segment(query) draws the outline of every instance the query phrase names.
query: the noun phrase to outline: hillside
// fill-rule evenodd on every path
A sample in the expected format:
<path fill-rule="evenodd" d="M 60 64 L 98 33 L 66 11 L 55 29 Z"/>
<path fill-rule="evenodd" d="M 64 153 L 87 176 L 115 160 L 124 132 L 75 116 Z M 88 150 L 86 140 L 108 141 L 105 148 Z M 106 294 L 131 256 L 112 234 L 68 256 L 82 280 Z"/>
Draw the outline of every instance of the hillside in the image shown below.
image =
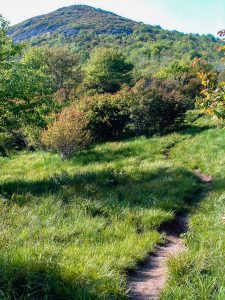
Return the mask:
<path fill-rule="evenodd" d="M 152 72 L 174 60 L 184 59 L 188 60 L 198 56 L 210 62 L 217 64 L 219 60 L 220 55 L 217 51 L 219 40 L 211 35 L 201 36 L 197 34 L 185 34 L 175 31 L 164 30 L 159 26 L 146 25 L 142 23 L 135 22 L 112 13 L 84 5 L 74 5 L 68 7 L 62 8 L 46 15 L 39 16 L 32 18 L 10 28 L 9 34 L 16 42 L 29 41 L 32 46 L 46 44 L 56 46 L 68 44 L 85 59 L 89 56 L 89 51 L 97 47 L 120 47 L 143 73 L 147 73 Z"/>
<path fill-rule="evenodd" d="M 126 19 L 109 12 L 83 5 L 75 5 L 59 9 L 52 13 L 32 18 L 12 27 L 10 33 L 13 37 L 15 41 L 25 41 L 35 37 L 52 36 L 55 34 L 61 34 L 67 37 L 75 36 L 84 31 L 87 33 L 93 32 L 96 34 L 110 34 L 114 35 L 121 34 L 132 34 L 137 23 L 136 22 Z"/>

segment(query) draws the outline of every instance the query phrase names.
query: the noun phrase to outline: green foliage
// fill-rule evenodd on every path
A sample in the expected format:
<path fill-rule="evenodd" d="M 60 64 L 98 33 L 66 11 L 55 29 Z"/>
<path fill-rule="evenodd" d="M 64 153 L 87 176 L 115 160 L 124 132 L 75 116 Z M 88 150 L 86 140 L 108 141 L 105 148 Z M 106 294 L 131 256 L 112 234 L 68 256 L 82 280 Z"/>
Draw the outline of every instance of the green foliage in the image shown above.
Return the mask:
<path fill-rule="evenodd" d="M 73 53 L 67 46 L 62 48 L 47 48 L 44 54 L 47 67 L 48 67 L 48 73 L 52 77 L 53 85 L 53 91 L 57 91 L 63 88 L 69 92 L 72 88 L 76 88 L 79 83 L 80 83 L 82 79 L 82 75 L 80 65 L 80 60 L 78 55 Z"/>
<path fill-rule="evenodd" d="M 144 79 L 137 83 L 134 89 L 135 97 L 136 99 L 131 108 L 131 118 L 134 125 L 135 130 L 136 134 L 143 134 L 148 136 L 157 133 L 163 133 L 169 130 L 174 129 L 182 123 L 184 117 L 187 110 L 190 109 L 191 104 L 186 97 L 186 96 L 181 93 L 174 82 L 168 81 L 163 81 L 155 79 L 151 80 Z"/>
<path fill-rule="evenodd" d="M 224 128 L 225 118 L 225 82 L 223 79 L 223 71 L 220 75 L 216 72 L 209 69 L 208 70 L 204 69 L 200 66 L 198 75 L 202 82 L 203 89 L 202 93 L 202 97 L 199 97 L 197 105 L 202 109 L 202 111 L 210 115 L 219 120 L 219 125 L 222 125 Z M 224 64 L 224 59 L 225 47 L 223 44 L 219 49 L 222 54 L 223 52 L 223 56 L 220 61 Z M 218 34 L 224 39 L 225 31 L 221 30 Z"/>
<path fill-rule="evenodd" d="M 23 47 L 23 45 L 21 44 L 16 44 L 12 42 L 12 39 L 7 36 L 7 33 L 9 28 L 9 24 L 0 14 L 0 71 L 2 71 L 2 69 L 9 69 L 13 62 L 12 60 L 16 55 L 20 53 Z"/>
<path fill-rule="evenodd" d="M 10 70 L 6 70 L 2 75 L 4 77 L 1 81 L 1 86 L 0 97 L 7 99 L 17 99 L 28 100 L 34 98 L 38 96 L 49 95 L 51 91 L 49 87 L 49 77 L 41 70 L 35 70 L 30 68 L 26 65 L 21 62 L 16 63 Z"/>
<path fill-rule="evenodd" d="M 16 62 L 8 69 L 2 69 L 0 87 L 0 107 L 2 112 L 1 115 L 0 126 L 2 131 L 7 130 L 11 131 L 12 130 L 17 129 L 25 124 L 30 125 L 35 125 L 41 127 L 46 126 L 47 115 L 52 111 L 55 110 L 57 105 L 53 101 L 51 94 L 51 90 L 49 87 L 49 76 L 44 72 L 43 68 L 37 69 L 33 69 L 22 60 Z"/>
<path fill-rule="evenodd" d="M 48 84 L 52 91 L 52 92 L 56 92 L 61 89 L 65 89 L 69 93 L 71 89 L 75 88 L 81 82 L 82 76 L 80 65 L 80 60 L 78 55 L 72 52 L 69 47 L 52 48 L 46 47 L 35 47 L 27 50 L 24 55 L 22 62 L 33 70 L 39 71 L 42 70 L 48 78 Z"/>
<path fill-rule="evenodd" d="M 23 46 L 18 44 L 13 44 L 11 40 L 6 36 L 7 30 L 7 24 L 2 18 L 2 28 L 0 31 L 1 44 L 0 55 L 2 59 L 0 69 L 0 109 L 1 113 L 0 118 L 1 148 L 7 146 L 19 148 L 23 145 L 38 145 L 37 133 L 49 123 L 67 99 L 68 95 L 71 91 L 81 81 L 81 71 L 79 65 L 79 59 L 77 55 L 72 53 L 69 48 L 51 49 L 44 47 L 22 50 Z M 53 95 L 58 89 L 65 90 L 65 96 L 63 100 L 57 95 Z M 28 127 L 29 131 L 28 137 L 26 132 Z M 33 128 L 34 135 L 29 130 Z"/>
<path fill-rule="evenodd" d="M 224 126 L 225 118 L 225 83 L 224 81 L 220 82 L 218 82 L 218 74 L 211 72 L 199 72 L 199 77 L 202 81 L 203 89 L 202 93 L 202 97 L 199 97 L 197 103 L 199 108 L 204 112 L 212 116 L 212 117 L 216 117 L 221 125 Z"/>
<path fill-rule="evenodd" d="M 122 137 L 126 135 L 128 125 L 130 121 L 130 109 L 132 101 L 132 97 L 128 90 L 124 90 L 113 95 L 111 94 L 106 94 L 96 95 L 91 97 L 87 97 L 83 98 L 80 102 L 81 109 L 85 112 L 89 120 L 89 127 L 95 140 L 101 141 L 117 139 Z"/>
<path fill-rule="evenodd" d="M 171 81 L 176 85 L 176 89 L 186 96 L 189 100 L 193 100 L 193 104 L 194 104 L 195 98 L 200 95 L 201 88 L 202 88 L 201 84 L 201 80 L 198 77 L 199 63 L 195 65 L 195 59 L 193 62 L 187 61 L 189 62 L 183 61 L 176 61 L 165 67 L 161 68 L 159 72 L 155 75 L 156 77 L 161 79 L 162 80 L 167 80 Z M 210 67 L 211 66 L 201 63 L 201 67 L 205 69 L 209 69 Z"/>
<path fill-rule="evenodd" d="M 102 49 L 98 49 L 93 52 L 90 59 L 87 64 L 85 70 L 85 82 L 87 86 L 100 92 L 112 93 L 116 92 L 120 89 L 123 84 L 130 84 L 132 79 L 131 70 L 132 72 L 133 66 L 131 63 L 126 62 L 126 59 L 120 51 L 111 49 L 104 48 Z"/>
<path fill-rule="evenodd" d="M 90 134 L 87 128 L 88 124 L 88 120 L 84 114 L 78 111 L 76 105 L 71 106 L 63 109 L 59 115 L 57 119 L 53 124 L 49 125 L 47 130 L 43 132 L 42 137 L 42 142 L 46 147 L 57 151 L 63 159 L 68 159 L 78 151 L 85 149 L 90 144 L 91 140 Z"/>
<path fill-rule="evenodd" d="M 17 116 L 15 116 L 11 108 L 14 107 L 13 102 L 8 100 L 7 93 L 9 90 L 9 86 L 6 92 L 5 83 L 8 78 L 7 77 L 12 70 L 16 64 L 15 60 L 16 56 L 20 54 L 23 46 L 14 44 L 11 39 L 7 37 L 8 24 L 0 15 L 0 146 L 0 150 L 1 154 L 5 155 L 6 153 L 5 146 L 9 144 L 9 134 L 6 132 L 11 129 L 12 126 L 16 126 L 17 124 L 16 119 L 17 121 Z"/>

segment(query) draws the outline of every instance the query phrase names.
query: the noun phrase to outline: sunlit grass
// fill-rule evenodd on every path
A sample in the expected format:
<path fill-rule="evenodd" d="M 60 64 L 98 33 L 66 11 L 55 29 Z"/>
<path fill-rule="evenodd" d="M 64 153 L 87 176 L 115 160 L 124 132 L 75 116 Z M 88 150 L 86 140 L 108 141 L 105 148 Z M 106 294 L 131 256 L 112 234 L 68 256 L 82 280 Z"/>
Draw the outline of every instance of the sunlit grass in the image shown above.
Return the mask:
<path fill-rule="evenodd" d="M 182 299 L 193 300 L 197 299 L 212 300 L 221 300 L 225 299 L 225 269 L 224 265 L 225 251 L 225 225 L 222 221 L 222 218 L 225 214 L 225 171 L 225 130 L 210 129 L 199 134 L 192 139 L 191 147 L 187 140 L 182 143 L 177 145 L 172 151 L 172 157 L 180 156 L 180 161 L 191 168 L 200 168 L 203 173 L 212 175 L 214 179 L 212 185 L 206 187 L 210 192 L 191 219 L 189 232 L 186 237 L 186 243 L 189 250 L 180 257 L 173 259 L 169 262 L 170 278 L 168 285 L 162 297 L 163 300 L 178 300 Z"/>
<path fill-rule="evenodd" d="M 23 153 L 0 159 L 1 170 L 0 183 L 0 190 L 2 201 L 0 207 L 1 216 L 0 253 L 0 291 L 3 299 L 126 299 L 126 271 L 135 268 L 157 244 L 163 242 L 163 236 L 156 231 L 162 223 L 172 218 L 175 212 L 190 211 L 200 199 L 202 192 L 202 186 L 194 174 L 193 169 L 198 166 L 204 173 L 209 171 L 219 180 L 214 186 L 223 187 L 220 178 L 222 178 L 221 164 L 224 160 L 223 151 L 223 137 L 224 133 L 215 129 L 205 130 L 193 127 L 181 132 L 168 135 L 163 137 L 139 138 L 126 141 L 96 145 L 92 149 L 78 153 L 75 157 L 67 161 L 62 161 L 58 155 L 43 152 Z M 207 205 L 192 220 L 192 230 L 187 240 L 190 245 L 190 252 L 186 253 L 187 258 L 170 262 L 170 268 L 172 273 L 170 288 L 165 293 L 164 299 L 190 299 L 188 298 L 179 298 L 179 292 L 189 293 L 189 287 L 182 278 L 184 268 L 187 280 L 192 278 L 193 266 L 198 263 L 198 257 L 202 261 L 204 257 L 201 252 L 210 249 L 211 253 L 217 251 L 209 241 L 209 248 L 203 248 L 208 238 L 217 233 L 220 223 L 215 226 L 213 214 L 214 208 L 208 208 Z M 209 273 L 201 283 L 202 289 L 206 291 L 211 278 Z M 202 235 L 201 248 L 194 240 L 198 241 L 204 226 L 207 236 Z M 204 222 L 198 221 L 209 213 L 210 223 L 205 216 Z M 216 165 L 211 159 L 213 155 L 217 157 Z M 221 208 L 215 204 L 219 216 Z M 190 288 L 198 290 L 200 284 Z M 220 240 L 214 237 L 213 243 Z M 180 284 L 182 288 L 178 289 L 176 284 Z M 221 284 L 217 284 L 217 289 L 221 288 Z M 199 269 L 195 267 L 196 275 Z M 211 226 L 215 227 L 213 232 Z"/>

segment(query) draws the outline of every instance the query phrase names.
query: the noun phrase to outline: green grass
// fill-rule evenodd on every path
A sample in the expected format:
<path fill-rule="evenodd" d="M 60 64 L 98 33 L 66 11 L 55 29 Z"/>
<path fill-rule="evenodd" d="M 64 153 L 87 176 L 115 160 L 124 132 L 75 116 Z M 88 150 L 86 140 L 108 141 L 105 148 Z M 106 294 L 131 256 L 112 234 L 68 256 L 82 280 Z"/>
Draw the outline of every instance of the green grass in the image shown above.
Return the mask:
<path fill-rule="evenodd" d="M 196 212 L 191 218 L 190 229 L 186 236 L 187 252 L 175 259 L 170 260 L 169 264 L 170 274 L 170 280 L 167 287 L 162 296 L 163 300 L 185 299 L 190 300 L 221 300 L 225 299 L 225 269 L 224 265 L 225 251 L 225 224 L 222 223 L 221 217 L 225 215 L 225 175 L 224 171 L 225 159 L 225 131 L 221 130 L 211 129 L 200 134 L 192 139 L 191 147 L 187 140 L 180 144 L 172 150 L 172 158 L 182 154 L 180 161 L 191 168 L 198 167 L 206 174 L 211 174 L 214 178 L 213 184 L 210 187 L 210 191 Z"/>
<path fill-rule="evenodd" d="M 173 218 L 175 212 L 191 211 L 196 210 L 196 202 L 202 200 L 202 186 L 194 174 L 193 169 L 197 166 L 205 172 L 211 171 L 218 181 L 215 181 L 215 193 L 221 194 L 222 184 L 222 168 L 225 133 L 215 129 L 205 130 L 196 126 L 179 133 L 171 134 L 163 137 L 139 138 L 121 142 L 109 143 L 95 146 L 91 150 L 82 152 L 69 161 L 62 161 L 57 155 L 41 152 L 16 154 L 9 158 L 0 159 L 1 172 L 0 179 L 0 191 L 2 200 L 0 206 L 1 217 L 0 246 L 0 299 L 126 299 L 126 274 L 129 269 L 134 269 L 158 243 L 163 242 L 163 236 L 156 231 L 162 223 Z M 214 204 L 213 190 L 209 199 L 204 201 L 198 213 L 193 216 L 190 234 L 186 239 L 191 248 L 184 257 L 170 262 L 171 281 L 163 299 L 212 299 L 210 298 L 181 298 L 179 293 L 183 292 L 188 295 L 191 288 L 200 294 L 200 287 L 206 290 L 211 281 L 215 282 L 218 274 L 204 273 L 206 281 L 200 279 L 196 286 L 186 285 L 183 276 L 182 269 L 191 281 L 194 264 L 197 278 L 198 266 L 205 261 L 209 265 L 213 261 L 212 255 L 222 243 L 218 234 L 224 235 L 224 228 L 219 221 L 223 202 L 220 195 Z M 218 293 L 222 286 L 222 276 L 216 287 L 212 284 L 214 293 Z M 215 260 L 222 271 L 222 262 Z M 201 256 L 201 251 L 205 251 L 205 256 Z M 201 234 L 204 228 L 206 233 Z M 209 160 L 213 157 L 215 162 Z"/>

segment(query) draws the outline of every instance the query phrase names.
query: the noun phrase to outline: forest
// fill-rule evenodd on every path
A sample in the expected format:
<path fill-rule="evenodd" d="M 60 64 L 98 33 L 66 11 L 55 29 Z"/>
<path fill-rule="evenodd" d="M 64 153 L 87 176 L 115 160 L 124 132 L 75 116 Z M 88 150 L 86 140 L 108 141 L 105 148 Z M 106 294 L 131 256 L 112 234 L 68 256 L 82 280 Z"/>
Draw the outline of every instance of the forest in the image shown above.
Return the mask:
<path fill-rule="evenodd" d="M 76 5 L 28 20 L 11 27 L 4 17 L 0 17 L 0 221 L 0 299 L 103 299 L 220 300 L 225 299 L 225 275 L 223 263 L 225 255 L 225 202 L 224 181 L 225 113 L 224 30 L 219 31 L 218 38 L 211 35 L 186 34 L 136 22 L 99 9 L 81 5 Z M 138 299 L 137 269 L 141 272 L 143 261 L 150 260 L 160 246 L 165 252 L 170 241 L 183 243 L 179 254 L 170 256 L 164 267 L 169 277 L 154 297 L 149 287 L 149 293 Z M 185 220 L 185 226 L 178 225 L 178 220 Z M 180 232 L 174 231 L 173 221 Z"/>

